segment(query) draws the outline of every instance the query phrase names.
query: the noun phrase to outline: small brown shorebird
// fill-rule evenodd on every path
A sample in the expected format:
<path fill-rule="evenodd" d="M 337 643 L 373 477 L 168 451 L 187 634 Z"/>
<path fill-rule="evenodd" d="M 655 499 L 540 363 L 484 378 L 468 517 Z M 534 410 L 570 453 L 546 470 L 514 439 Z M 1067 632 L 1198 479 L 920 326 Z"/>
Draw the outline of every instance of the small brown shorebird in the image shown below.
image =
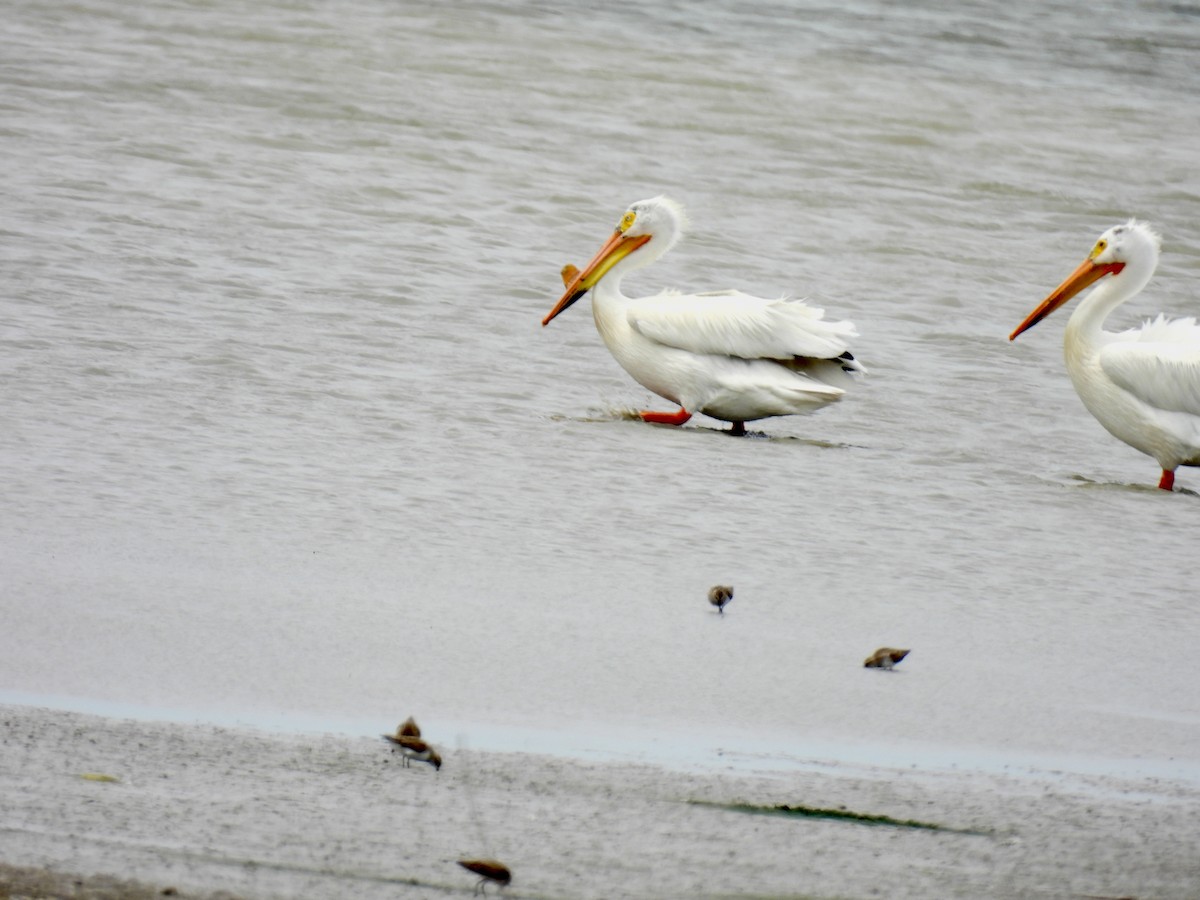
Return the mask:
<path fill-rule="evenodd" d="M 481 876 L 473 894 L 481 892 L 486 896 L 486 885 L 489 881 L 497 883 L 502 889 L 511 882 L 511 873 L 507 866 L 495 859 L 462 859 L 457 861 L 458 865 L 476 874 Z"/>
<path fill-rule="evenodd" d="M 708 600 L 712 605 L 717 607 L 719 613 L 723 615 L 723 607 L 733 599 L 734 590 L 732 586 L 720 585 L 711 587 L 708 593 Z"/>
<path fill-rule="evenodd" d="M 903 660 L 909 653 L 910 649 L 898 649 L 887 647 L 881 647 L 864 661 L 864 667 L 890 669 Z"/>
<path fill-rule="evenodd" d="M 412 761 L 426 762 L 439 771 L 442 764 L 441 758 L 434 748 L 420 738 L 407 735 L 381 735 L 381 737 L 394 745 L 391 750 L 402 754 L 404 767 L 410 767 Z"/>

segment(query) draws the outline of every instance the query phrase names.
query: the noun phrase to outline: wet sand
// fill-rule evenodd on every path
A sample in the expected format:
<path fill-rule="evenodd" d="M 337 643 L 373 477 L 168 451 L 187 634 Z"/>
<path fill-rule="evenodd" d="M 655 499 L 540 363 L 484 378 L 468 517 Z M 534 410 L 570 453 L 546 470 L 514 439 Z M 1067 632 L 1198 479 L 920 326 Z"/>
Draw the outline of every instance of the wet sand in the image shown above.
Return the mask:
<path fill-rule="evenodd" d="M 757 772 L 744 766 L 677 771 L 649 765 L 458 749 L 443 743 L 441 772 L 417 763 L 408 769 L 380 740 L 332 735 L 301 736 L 208 726 L 121 720 L 21 706 L 4 706 L 0 785 L 0 897 L 383 898 L 470 896 L 477 879 L 454 863 L 460 857 L 496 856 L 514 871 L 509 898 L 1019 897 L 1192 898 L 1200 895 L 1200 784 L 1029 771 L 1011 775 L 848 766 Z M 784 806 L 888 817 L 878 820 L 751 813 L 743 808 Z"/>

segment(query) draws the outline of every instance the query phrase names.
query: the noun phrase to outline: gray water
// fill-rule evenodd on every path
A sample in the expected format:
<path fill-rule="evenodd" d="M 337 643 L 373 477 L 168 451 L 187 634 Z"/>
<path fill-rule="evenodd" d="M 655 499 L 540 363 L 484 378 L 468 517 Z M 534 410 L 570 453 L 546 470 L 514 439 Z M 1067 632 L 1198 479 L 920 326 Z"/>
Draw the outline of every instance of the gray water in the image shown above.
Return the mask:
<path fill-rule="evenodd" d="M 1147 291 L 1109 326 L 1128 327 L 1155 313 L 1200 314 L 1200 6 L 1178 3 L 669 3 L 149 2 L 7 2 L 0 16 L 0 471 L 0 699 L 264 724 L 290 721 L 374 734 L 415 713 L 429 734 L 530 749 L 605 746 L 627 756 L 753 752 L 763 760 L 845 755 L 879 762 L 1068 760 L 1067 765 L 1200 776 L 1200 700 L 1194 664 L 1200 642 L 1200 470 L 1180 470 L 1176 494 L 1156 491 L 1157 465 L 1106 434 L 1076 399 L 1060 358 L 1064 311 L 1010 345 L 1006 335 L 1084 256 L 1102 229 L 1136 214 L 1163 231 L 1163 263 Z M 800 294 L 859 327 L 855 351 L 871 372 L 842 403 L 814 415 L 758 422 L 759 436 L 733 440 L 702 416 L 678 430 L 628 420 L 628 409 L 669 406 L 631 381 L 604 350 L 584 301 L 543 329 L 564 262 L 584 263 L 632 201 L 661 192 L 687 204 L 693 232 L 667 259 L 625 283 L 631 293 L 735 287 L 761 295 Z M 861 659 L 882 643 L 914 649 L 894 674 L 862 670 Z M 726 616 L 712 614 L 704 595 L 718 581 L 737 588 Z"/>

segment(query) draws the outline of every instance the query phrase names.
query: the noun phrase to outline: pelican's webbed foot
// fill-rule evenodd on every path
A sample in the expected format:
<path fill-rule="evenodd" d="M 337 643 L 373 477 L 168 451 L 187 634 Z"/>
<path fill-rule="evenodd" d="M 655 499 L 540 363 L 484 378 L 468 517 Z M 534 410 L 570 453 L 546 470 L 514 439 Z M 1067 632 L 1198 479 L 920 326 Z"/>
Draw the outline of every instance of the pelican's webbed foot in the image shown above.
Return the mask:
<path fill-rule="evenodd" d="M 680 410 L 674 413 L 670 413 L 650 411 L 641 411 L 640 415 L 643 421 L 650 423 L 680 426 L 689 421 L 692 416 L 686 409 L 681 408 Z"/>

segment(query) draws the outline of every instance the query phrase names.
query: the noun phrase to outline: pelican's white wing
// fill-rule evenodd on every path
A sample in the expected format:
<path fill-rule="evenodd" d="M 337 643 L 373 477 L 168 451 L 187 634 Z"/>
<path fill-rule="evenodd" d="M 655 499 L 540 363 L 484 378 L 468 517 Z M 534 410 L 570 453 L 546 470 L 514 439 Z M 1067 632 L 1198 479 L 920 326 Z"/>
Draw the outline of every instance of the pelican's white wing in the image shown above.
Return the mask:
<path fill-rule="evenodd" d="M 808 306 L 801 300 L 758 298 L 736 290 L 690 295 L 668 292 L 634 301 L 627 308 L 628 322 L 636 331 L 656 342 L 695 353 L 722 355 L 750 359 L 789 359 L 794 356 L 833 360 L 848 350 L 847 339 L 857 334 L 852 324 L 844 321 L 825 321 L 823 310 Z"/>
<path fill-rule="evenodd" d="M 1200 328 L 1192 318 L 1168 321 L 1161 314 L 1157 319 L 1146 323 L 1141 329 L 1120 333 L 1099 352 L 1099 362 L 1104 373 L 1117 385 L 1155 408 L 1200 416 Z"/>

